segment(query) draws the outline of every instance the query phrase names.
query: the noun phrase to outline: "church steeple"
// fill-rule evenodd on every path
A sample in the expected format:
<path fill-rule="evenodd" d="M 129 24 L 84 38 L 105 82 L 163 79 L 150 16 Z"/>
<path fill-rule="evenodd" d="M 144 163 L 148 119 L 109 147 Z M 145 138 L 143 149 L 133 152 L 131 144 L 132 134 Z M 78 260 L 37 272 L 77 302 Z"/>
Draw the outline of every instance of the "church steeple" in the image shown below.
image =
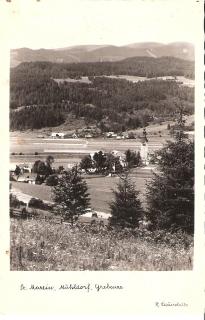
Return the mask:
<path fill-rule="evenodd" d="M 146 165 L 148 164 L 148 145 L 147 143 L 148 141 L 146 129 L 144 127 L 143 132 L 143 134 L 141 138 L 141 144 L 140 153 L 142 161 L 143 164 Z"/>
<path fill-rule="evenodd" d="M 143 128 L 143 135 L 141 139 L 141 143 L 144 145 L 146 145 L 146 144 L 148 141 L 147 135 L 146 128 Z"/>

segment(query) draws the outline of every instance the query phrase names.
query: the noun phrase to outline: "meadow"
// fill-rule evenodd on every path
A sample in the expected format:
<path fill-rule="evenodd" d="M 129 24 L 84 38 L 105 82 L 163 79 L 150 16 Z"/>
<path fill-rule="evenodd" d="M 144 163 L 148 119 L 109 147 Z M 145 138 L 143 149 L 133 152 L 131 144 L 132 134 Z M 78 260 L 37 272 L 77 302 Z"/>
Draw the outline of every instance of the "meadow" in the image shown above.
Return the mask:
<path fill-rule="evenodd" d="M 66 224 L 54 224 L 52 221 L 34 220 L 11 219 L 10 231 L 11 231 L 10 247 L 11 251 L 11 270 L 28 271 L 79 271 L 88 270 L 96 271 L 100 270 L 113 271 L 155 271 L 188 270 L 192 269 L 193 253 L 193 241 L 192 237 L 182 233 L 174 234 L 158 231 L 152 232 L 138 229 L 133 231 L 126 229 L 122 231 L 118 231 L 96 224 L 77 224 L 73 226 Z"/>
<path fill-rule="evenodd" d="M 86 174 L 85 178 L 88 186 L 88 190 L 90 194 L 91 202 L 91 207 L 95 210 L 104 212 L 109 213 L 110 211 L 109 207 L 109 203 L 113 198 L 112 190 L 117 188 L 116 187 L 119 180 L 118 176 L 113 177 L 97 176 L 87 176 Z M 23 193 L 42 200 L 52 202 L 51 187 L 44 185 L 34 185 L 25 183 L 17 182 L 12 182 L 12 188 L 20 191 Z M 145 187 L 146 181 L 150 180 L 151 174 L 151 170 L 137 168 L 132 170 L 130 177 L 135 184 L 137 190 L 141 191 L 140 197 L 143 202 L 143 195 L 145 191 Z M 23 197 L 21 200 L 23 201 Z"/>

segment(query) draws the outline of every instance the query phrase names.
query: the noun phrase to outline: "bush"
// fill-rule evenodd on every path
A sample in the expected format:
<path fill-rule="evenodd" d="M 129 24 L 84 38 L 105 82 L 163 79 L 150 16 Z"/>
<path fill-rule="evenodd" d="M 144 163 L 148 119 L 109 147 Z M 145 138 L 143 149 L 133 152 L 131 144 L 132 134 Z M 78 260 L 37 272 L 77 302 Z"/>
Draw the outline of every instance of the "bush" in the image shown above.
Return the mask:
<path fill-rule="evenodd" d="M 35 198 L 31 198 L 28 205 L 30 206 L 28 207 L 34 207 L 32 208 L 40 209 L 44 210 L 45 208 L 45 203 L 40 199 Z"/>
<path fill-rule="evenodd" d="M 46 180 L 46 185 L 51 186 L 56 186 L 58 183 L 58 176 L 55 174 L 48 176 L 48 178 Z"/>
<path fill-rule="evenodd" d="M 19 208 L 21 206 L 26 206 L 26 203 L 23 202 L 17 199 L 17 197 L 11 193 L 10 194 L 10 200 L 9 198 L 10 202 L 10 207 L 17 208 Z"/>
<path fill-rule="evenodd" d="M 44 183 L 45 178 L 43 177 L 45 176 L 41 176 L 38 174 L 36 178 L 36 179 L 35 183 L 40 185 L 40 184 Z"/>

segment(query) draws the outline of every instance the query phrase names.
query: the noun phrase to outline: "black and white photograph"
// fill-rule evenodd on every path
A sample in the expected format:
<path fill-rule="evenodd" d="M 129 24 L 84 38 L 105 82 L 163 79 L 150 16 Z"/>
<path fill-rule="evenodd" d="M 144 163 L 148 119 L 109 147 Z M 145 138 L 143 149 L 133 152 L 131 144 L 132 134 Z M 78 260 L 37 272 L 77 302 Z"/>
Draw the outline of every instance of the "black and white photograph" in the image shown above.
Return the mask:
<path fill-rule="evenodd" d="M 10 225 L 11 239 L 10 256 L 11 270 L 30 271 L 136 270 L 151 271 L 191 270 L 193 266 L 194 232 L 194 91 L 195 83 L 193 34 L 184 31 L 180 23 L 180 11 L 173 19 L 165 5 L 167 16 L 157 23 L 155 13 L 149 21 L 141 13 L 147 6 L 146 2 L 136 1 L 140 5 L 138 12 L 132 12 L 129 26 L 119 25 L 121 16 L 117 17 L 113 35 L 109 33 L 109 25 L 105 25 L 102 30 L 98 30 L 100 22 L 111 18 L 108 12 L 100 17 L 91 10 L 89 20 L 79 8 L 79 21 L 70 21 L 70 15 L 56 28 L 56 23 L 45 25 L 39 43 L 37 38 L 30 38 L 27 31 L 22 39 L 14 39 L 21 47 L 11 49 L 10 64 Z M 85 22 L 88 26 L 88 40 L 76 35 Z M 149 4 L 155 11 L 161 1 L 155 1 Z M 51 27 L 52 39 L 43 37 Z M 124 32 L 115 39 L 115 33 L 118 28 Z M 176 23 L 170 28 L 171 18 Z M 59 31 L 61 39 L 55 38 Z M 35 33 L 40 32 L 40 23 Z"/>
<path fill-rule="evenodd" d="M 86 291 L 88 296 L 90 291 L 102 294 L 109 291 L 122 296 L 126 289 L 125 270 L 131 286 L 131 276 L 143 274 L 149 280 L 153 271 L 163 276 L 178 277 L 178 270 L 184 277 L 194 272 L 198 257 L 196 253 L 198 213 L 196 200 L 199 190 L 196 180 L 196 131 L 196 110 L 201 113 L 197 95 L 197 59 L 200 35 L 199 25 L 201 1 L 143 0 L 58 0 L 18 0 L 3 1 L 10 19 L 7 42 L 9 57 L 8 88 L 8 199 L 8 220 L 9 246 L 6 251 L 11 276 L 18 274 L 28 282 L 19 282 L 19 292 L 38 291 Z M 72 282 L 69 277 L 57 287 L 48 282 L 31 282 L 32 277 L 41 274 L 42 280 L 48 274 L 62 277 L 70 272 L 81 272 L 81 279 L 88 279 L 86 275 L 99 274 L 98 282 L 92 283 Z M 180 300 L 153 301 L 153 308 L 171 307 L 186 309 L 189 305 L 186 299 Z"/>

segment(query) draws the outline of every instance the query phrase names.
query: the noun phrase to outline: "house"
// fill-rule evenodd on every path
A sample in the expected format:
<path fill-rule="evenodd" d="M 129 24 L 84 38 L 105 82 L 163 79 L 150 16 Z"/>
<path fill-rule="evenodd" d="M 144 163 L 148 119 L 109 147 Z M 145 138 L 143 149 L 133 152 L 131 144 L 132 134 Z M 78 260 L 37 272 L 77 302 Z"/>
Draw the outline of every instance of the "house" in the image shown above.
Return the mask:
<path fill-rule="evenodd" d="M 126 156 L 123 152 L 115 150 L 113 150 L 112 153 L 114 157 L 118 158 L 120 163 L 122 167 L 125 167 L 126 165 Z M 114 170 L 115 172 L 115 167 L 113 168 Z"/>
<path fill-rule="evenodd" d="M 21 175 L 17 178 L 17 182 L 20 182 L 27 183 L 27 179 L 26 176 L 22 175 Z"/>
<path fill-rule="evenodd" d="M 36 175 L 32 174 L 33 175 L 22 174 L 24 175 L 20 175 L 17 179 L 17 182 L 27 183 L 32 184 L 36 184 Z"/>
<path fill-rule="evenodd" d="M 60 132 L 57 133 L 53 132 L 55 133 L 51 133 L 51 137 L 54 138 L 59 138 L 63 139 L 65 135 L 64 133 L 58 133 Z"/>
<path fill-rule="evenodd" d="M 95 168 L 89 168 L 87 171 L 90 173 L 94 173 L 98 170 Z"/>
<path fill-rule="evenodd" d="M 25 164 L 20 164 L 18 165 L 21 170 L 22 174 L 25 173 L 31 173 L 32 168 L 27 164 L 23 163 Z"/>
<path fill-rule="evenodd" d="M 33 176 L 29 176 L 27 179 L 27 183 L 32 184 L 36 184 L 36 176 L 32 175 Z"/>
<path fill-rule="evenodd" d="M 78 139 L 78 135 L 75 133 L 73 133 L 72 136 L 73 139 Z"/>
<path fill-rule="evenodd" d="M 17 167 L 16 164 L 14 164 L 10 163 L 9 170 L 10 176 L 14 176 L 15 175 L 16 167 Z"/>
<path fill-rule="evenodd" d="M 93 135 L 89 134 L 87 134 L 86 133 L 85 138 L 93 138 Z"/>
<path fill-rule="evenodd" d="M 185 131 L 184 133 L 188 139 L 194 140 L 194 138 L 195 132 L 193 131 Z"/>
<path fill-rule="evenodd" d="M 112 138 L 114 134 L 115 136 L 115 133 L 113 132 L 107 132 L 106 135 L 107 138 Z M 116 134 L 116 136 L 117 136 L 117 135 Z"/>
<path fill-rule="evenodd" d="M 129 139 L 129 135 L 126 131 L 126 133 L 123 133 L 123 139 Z"/>
<path fill-rule="evenodd" d="M 74 167 L 75 165 L 76 167 L 76 162 L 70 162 L 67 164 L 67 168 L 70 169 Z"/>

